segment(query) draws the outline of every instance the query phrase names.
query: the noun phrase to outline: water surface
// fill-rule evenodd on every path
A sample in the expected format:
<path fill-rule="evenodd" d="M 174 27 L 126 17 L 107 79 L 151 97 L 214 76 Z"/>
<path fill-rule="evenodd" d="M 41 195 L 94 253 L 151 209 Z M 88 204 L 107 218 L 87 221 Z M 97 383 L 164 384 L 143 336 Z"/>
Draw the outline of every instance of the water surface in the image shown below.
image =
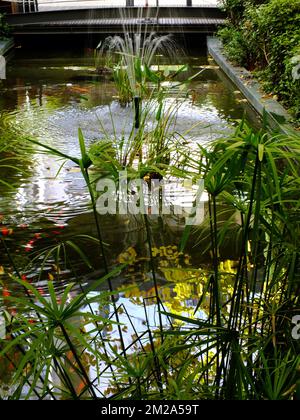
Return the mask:
<path fill-rule="evenodd" d="M 0 205 L 1 229 L 11 229 L 10 235 L 6 236 L 11 255 L 23 276 L 28 280 L 36 283 L 43 294 L 47 292 L 47 280 L 54 280 L 58 290 L 63 290 L 65 284 L 71 281 L 91 283 L 104 273 L 103 262 L 98 245 L 87 237 L 96 237 L 95 221 L 91 212 L 89 195 L 79 169 L 74 163 L 68 162 L 61 168 L 62 162 L 46 154 L 41 154 L 36 146 L 32 146 L 29 153 L 21 150 L 27 147 L 26 136 L 58 149 L 66 154 L 79 157 L 78 128 L 82 130 L 88 146 L 103 137 L 101 126 L 109 133 L 113 133 L 112 118 L 115 132 L 128 134 L 132 127 L 132 107 L 121 107 L 116 97 L 117 93 L 109 76 L 100 77 L 95 72 L 90 50 L 81 56 L 72 56 L 71 51 L 49 54 L 26 51 L 19 49 L 8 64 L 7 79 L 0 86 L 0 103 L 2 115 L 1 130 L 2 142 L 12 142 L 21 152 L 21 158 L 10 162 L 14 167 L 1 169 L 1 177 L 14 188 L 0 184 Z M 245 117 L 252 125 L 258 125 L 258 119 L 243 97 L 230 83 L 214 63 L 204 56 L 178 57 L 177 64 L 190 64 L 190 74 L 205 69 L 182 95 L 175 129 L 182 134 L 196 125 L 187 138 L 188 146 L 192 151 L 198 142 L 205 146 L 215 138 L 230 132 L 233 128 L 233 120 Z M 163 219 L 151 218 L 156 275 L 161 287 L 161 296 L 170 310 L 185 312 L 191 307 L 195 306 L 210 267 L 210 257 L 203 247 L 196 246 L 196 235 L 189 243 L 184 254 L 177 251 L 184 226 L 170 216 Z M 143 304 L 145 298 L 154 324 L 155 320 L 154 302 L 149 299 L 154 293 L 149 251 L 143 218 L 130 216 L 104 216 L 99 218 L 105 244 L 109 267 L 114 267 L 121 262 L 129 262 L 129 267 L 114 280 L 114 288 L 132 286 L 131 291 L 119 292 L 117 298 L 134 316 L 133 321 L 140 329 L 145 318 Z M 0 250 L 1 281 L 5 288 L 18 289 L 8 276 L 12 269 L 6 253 Z M 230 245 L 223 250 L 222 260 L 234 259 L 235 250 Z M 88 255 L 88 262 L 70 245 L 70 240 Z M 16 142 L 15 130 L 22 134 Z M 174 101 L 173 94 L 166 101 Z M 56 246 L 56 253 L 48 252 Z M 167 64 L 161 57 L 161 65 Z M 9 151 L 2 156 L 10 157 Z"/>

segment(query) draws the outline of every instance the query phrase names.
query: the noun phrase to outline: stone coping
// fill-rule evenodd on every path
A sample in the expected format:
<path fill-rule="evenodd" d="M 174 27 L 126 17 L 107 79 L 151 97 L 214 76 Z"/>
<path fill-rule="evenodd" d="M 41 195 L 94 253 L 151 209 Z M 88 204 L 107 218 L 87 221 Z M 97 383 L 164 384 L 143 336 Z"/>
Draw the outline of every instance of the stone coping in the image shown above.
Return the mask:
<path fill-rule="evenodd" d="M 209 53 L 227 76 L 237 87 L 256 111 L 262 116 L 267 117 L 268 122 L 272 128 L 277 130 L 285 134 L 299 134 L 291 124 L 291 116 L 280 103 L 273 98 L 264 94 L 262 87 L 255 77 L 249 71 L 242 67 L 234 66 L 225 56 L 222 42 L 217 37 L 208 37 L 207 40 L 208 51 Z"/>

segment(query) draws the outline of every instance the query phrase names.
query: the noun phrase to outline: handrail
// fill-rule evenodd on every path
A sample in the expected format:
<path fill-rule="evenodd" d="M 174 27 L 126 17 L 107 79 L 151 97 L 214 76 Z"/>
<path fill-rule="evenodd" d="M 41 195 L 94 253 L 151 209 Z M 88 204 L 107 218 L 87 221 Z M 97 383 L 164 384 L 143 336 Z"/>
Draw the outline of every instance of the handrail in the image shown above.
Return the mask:
<path fill-rule="evenodd" d="M 10 2 L 12 5 L 12 13 L 25 13 L 36 12 L 39 10 L 38 5 L 38 0 L 10 0 Z"/>

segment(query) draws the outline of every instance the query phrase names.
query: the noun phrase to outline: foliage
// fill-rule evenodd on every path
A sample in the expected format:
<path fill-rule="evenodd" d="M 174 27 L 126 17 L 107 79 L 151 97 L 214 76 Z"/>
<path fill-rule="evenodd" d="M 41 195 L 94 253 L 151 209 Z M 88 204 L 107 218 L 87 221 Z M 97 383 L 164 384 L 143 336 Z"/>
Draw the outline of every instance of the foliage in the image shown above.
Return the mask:
<path fill-rule="evenodd" d="M 299 363 L 299 343 L 291 338 L 291 319 L 299 306 L 299 209 L 298 203 L 300 150 L 298 137 L 274 135 L 262 130 L 256 134 L 242 122 L 229 137 L 215 141 L 208 150 L 199 146 L 199 158 L 190 158 L 188 171 L 205 180 L 205 186 L 209 196 L 209 216 L 199 228 L 198 247 L 202 249 L 203 232 L 207 229 L 212 265 L 203 278 L 196 310 L 187 317 L 179 312 L 166 310 L 161 299 L 154 268 L 156 254 L 162 252 L 171 258 L 179 258 L 180 252 L 153 248 L 148 216 L 144 218 L 150 252 L 149 262 L 154 284 L 153 297 L 159 316 L 159 325 L 154 330 L 147 321 L 145 331 L 140 333 L 136 331 L 131 343 L 125 349 L 123 335 L 127 328 L 118 316 L 127 309 L 116 305 L 111 284 L 107 292 L 96 292 L 97 288 L 121 273 L 124 265 L 119 267 L 89 287 L 70 284 L 63 291 L 55 290 L 52 280 L 47 283 L 47 296 L 42 295 L 36 287 L 26 281 L 20 273 L 10 278 L 25 290 L 27 297 L 6 288 L 3 298 L 9 306 L 20 308 L 13 316 L 7 311 L 5 315 L 9 335 L 1 343 L 0 357 L 10 361 L 12 381 L 15 385 L 9 398 L 95 399 L 106 396 L 116 399 L 258 399 L 278 400 L 294 398 L 297 387 Z M 234 226 L 240 230 L 239 256 L 234 271 L 220 262 L 220 248 L 226 234 Z M 82 158 L 67 157 L 80 165 L 89 189 L 91 184 L 88 172 L 91 162 L 86 152 L 81 131 L 79 134 Z M 219 223 L 219 212 L 223 211 L 224 203 L 233 210 L 233 216 L 225 223 Z M 120 256 L 119 262 L 133 264 L 138 256 L 132 247 L 126 256 Z M 66 155 L 44 146 L 49 153 L 65 159 Z M 188 229 L 183 235 L 182 251 L 191 233 Z M 230 276 L 230 287 L 223 289 L 223 280 L 226 275 Z M 104 315 L 109 304 L 114 308 L 110 316 Z M 2 237 L 2 244 L 7 253 L 6 239 Z M 108 155 L 114 150 L 107 144 Z M 92 305 L 97 305 L 99 311 L 95 312 Z M 167 318 L 167 322 L 162 322 L 162 314 Z M 102 248 L 104 260 L 106 251 Z"/>
<path fill-rule="evenodd" d="M 266 91 L 275 95 L 292 111 L 298 121 L 300 116 L 299 99 L 300 86 L 299 78 L 295 79 L 293 71 L 295 64 L 293 57 L 298 56 L 300 44 L 300 0 L 270 0 L 261 5 L 254 1 L 242 2 L 226 2 L 230 18 L 227 27 L 221 29 L 219 33 L 224 42 L 225 49 L 230 59 L 240 65 L 245 66 L 252 70 L 257 70 Z"/>
<path fill-rule="evenodd" d="M 219 30 L 218 33 L 222 40 L 224 44 L 225 50 L 228 57 L 231 60 L 235 63 L 242 66 L 248 66 L 250 52 L 248 43 L 245 39 L 242 30 L 237 29 L 229 23 L 227 26 Z"/>
<path fill-rule="evenodd" d="M 172 166 L 178 165 L 179 154 L 176 152 L 179 146 L 180 139 L 175 130 L 175 124 L 176 116 L 181 103 L 165 104 L 161 98 L 146 102 L 141 113 L 139 128 L 137 129 L 133 126 L 129 134 L 115 132 L 113 136 L 101 125 L 101 131 L 102 139 L 91 146 L 88 153 L 93 163 L 102 173 L 118 182 L 119 171 L 126 170 L 129 178 L 143 178 L 148 174 L 156 174 L 161 177 L 168 173 L 172 172 L 170 157 L 171 153 L 173 156 Z M 113 117 L 111 114 L 112 123 L 113 125 Z"/>
<path fill-rule="evenodd" d="M 130 34 L 126 32 L 123 37 L 119 36 L 107 37 L 103 44 L 99 43 L 98 50 L 100 56 L 105 54 L 107 62 L 113 65 L 114 78 L 117 83 L 117 88 L 120 88 L 120 96 L 123 103 L 136 96 L 141 97 L 142 92 L 145 88 L 145 75 L 143 71 L 144 66 L 150 67 L 156 54 L 163 50 L 164 44 L 168 44 L 170 40 L 169 36 L 160 37 L 152 33 L 146 37 L 139 33 Z"/>
<path fill-rule="evenodd" d="M 114 399 L 175 400 L 180 399 L 293 400 L 299 392 L 299 342 L 292 337 L 292 317 L 298 314 L 300 283 L 300 246 L 299 187 L 300 141 L 297 135 L 284 136 L 272 133 L 265 126 L 256 133 L 242 121 L 237 123 L 232 133 L 203 147 L 200 143 L 193 151 L 185 140 L 186 133 L 178 133 L 174 128 L 180 101 L 174 98 L 170 107 L 162 90 L 157 88 L 141 110 L 139 128 L 130 119 L 127 134 L 117 131 L 111 114 L 111 131 L 107 131 L 100 122 L 102 139 L 87 149 L 82 130 L 78 130 L 80 156 L 69 155 L 53 147 L 31 140 L 44 153 L 54 156 L 63 162 L 69 161 L 78 166 L 89 194 L 97 236 L 94 240 L 103 273 L 90 285 L 78 278 L 75 283 L 64 284 L 50 276 L 43 289 L 29 281 L 11 252 L 12 241 L 10 229 L 2 228 L 0 232 L 0 246 L 10 265 L 9 282 L 2 281 L 0 304 L 4 311 L 6 335 L 0 338 L 0 365 L 7 369 L 3 378 L 7 399 Z M 195 184 L 204 179 L 208 199 L 206 218 L 194 228 L 185 227 L 178 247 L 156 245 L 153 240 L 154 224 L 162 235 L 163 218 L 144 214 L 140 218 L 146 255 L 139 257 L 134 247 L 129 247 L 110 267 L 101 221 L 96 210 L 95 181 L 104 176 L 116 180 L 125 168 L 129 178 L 174 177 L 179 180 L 192 179 Z M 140 285 L 135 284 L 145 312 L 143 331 L 137 330 L 132 319 L 134 315 L 117 298 L 132 294 L 132 287 L 125 283 L 126 275 L 141 259 L 147 266 L 147 279 L 151 284 L 150 292 L 142 290 Z M 89 259 L 75 242 L 58 239 L 55 246 L 46 250 L 40 267 L 42 272 L 49 257 L 55 257 L 57 274 L 61 252 L 65 263 L 67 259 L 67 245 L 89 266 Z M 130 77 L 145 77 L 155 85 L 160 85 L 161 78 L 136 56 L 129 55 L 135 69 L 127 67 L 128 84 Z M 208 254 L 211 262 L 205 269 L 189 267 L 189 256 L 186 251 L 187 244 L 192 244 L 199 255 Z M 224 263 L 220 252 L 228 239 L 236 244 L 236 261 Z M 176 283 L 168 297 L 172 304 L 163 301 L 165 288 L 159 282 L 157 266 L 164 275 L 164 282 Z M 197 301 L 192 311 L 181 304 L 183 299 L 192 299 L 192 286 L 197 290 Z M 156 323 L 149 322 L 149 303 L 155 307 Z M 115 290 L 113 280 L 122 278 L 122 289 Z M 5 169 L 9 162 L 1 161 Z"/>
<path fill-rule="evenodd" d="M 2 14 L 0 14 L 0 40 L 2 39 L 6 39 L 10 34 L 10 30 L 8 25 L 5 20 L 5 16 Z"/>
<path fill-rule="evenodd" d="M 150 69 L 159 53 L 167 57 L 171 58 L 176 56 L 178 48 L 170 35 L 158 36 L 152 31 L 150 34 L 142 33 L 141 30 L 133 34 L 125 32 L 123 36 L 111 36 L 105 39 L 104 44 L 100 43 L 95 52 L 96 63 L 99 63 L 104 58 L 106 62 L 106 67 L 111 68 L 113 72 L 114 79 L 119 95 L 119 99 L 121 103 L 125 104 L 131 101 L 134 97 L 138 97 L 142 98 L 151 94 L 151 86 L 159 87 L 161 80 L 157 74 Z"/>

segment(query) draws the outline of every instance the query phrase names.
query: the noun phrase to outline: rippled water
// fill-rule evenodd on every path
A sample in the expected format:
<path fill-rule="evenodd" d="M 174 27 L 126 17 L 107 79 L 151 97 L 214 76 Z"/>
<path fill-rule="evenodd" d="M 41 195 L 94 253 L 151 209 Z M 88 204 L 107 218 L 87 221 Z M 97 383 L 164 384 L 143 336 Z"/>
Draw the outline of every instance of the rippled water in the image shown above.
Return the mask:
<path fill-rule="evenodd" d="M 63 289 L 66 283 L 76 280 L 84 284 L 99 278 L 104 271 L 98 245 L 86 236 L 96 237 L 97 233 L 86 186 L 79 169 L 74 163 L 68 162 L 63 166 L 55 158 L 41 153 L 36 146 L 31 146 L 30 153 L 21 152 L 21 159 L 10 161 L 11 168 L 0 168 L 0 175 L 12 188 L 0 183 L 0 233 L 5 235 L 7 245 L 15 264 L 28 281 L 35 282 L 42 293 L 47 293 L 47 280 L 54 280 L 58 291 Z M 62 54 L 51 59 L 37 58 L 36 54 L 17 51 L 15 57 L 8 63 L 7 78 L 0 86 L 1 126 L 0 136 L 2 143 L 14 141 L 14 146 L 21 149 L 27 144 L 25 138 L 30 137 L 69 155 L 79 157 L 78 128 L 82 129 L 87 146 L 103 137 L 103 128 L 108 133 L 127 136 L 132 127 L 132 107 L 120 107 L 113 84 L 108 77 L 98 77 L 93 70 L 93 62 L 89 57 L 75 58 Z M 128 310 L 130 317 L 125 314 L 119 318 L 128 328 L 128 339 L 137 330 L 142 331 L 145 318 L 144 302 L 150 325 L 156 325 L 157 312 L 153 300 L 147 300 L 154 294 L 153 281 L 145 228 L 142 217 L 126 216 L 99 216 L 109 267 L 113 267 L 122 262 L 129 262 L 129 267 L 114 279 L 114 288 L 131 287 L 125 291 L 120 289 L 115 299 Z M 232 120 L 244 117 L 253 125 L 259 124 L 257 118 L 239 92 L 235 90 L 216 65 L 205 57 L 178 57 L 178 64 L 189 63 L 196 74 L 203 65 L 205 70 L 189 87 L 189 91 L 182 93 L 178 115 L 173 128 L 183 135 L 189 129 L 188 147 L 192 150 L 198 142 L 204 145 L 232 129 Z M 160 293 L 167 309 L 183 313 L 196 305 L 211 259 L 203 248 L 195 247 L 195 238 L 190 241 L 184 254 L 177 251 L 184 225 L 171 215 L 160 220 L 154 217 L 150 220 L 153 238 L 153 251 L 157 279 L 160 285 Z M 2 290 L 17 291 L 18 287 L 8 275 L 13 271 L 8 255 L 1 248 L 0 259 L 0 278 Z M 221 251 L 223 259 L 232 259 L 235 250 L 230 246 Z M 89 262 L 83 260 L 74 247 L 68 245 L 68 240 L 80 247 L 88 257 Z M 11 158 L 10 151 L 2 153 L 2 158 Z M 169 96 L 167 103 L 174 103 L 174 95 Z M 22 134 L 16 143 L 15 130 Z M 57 247 L 55 253 L 49 253 L 53 247 Z"/>
<path fill-rule="evenodd" d="M 7 241 L 16 262 L 28 278 L 44 287 L 48 278 L 55 278 L 59 287 L 74 278 L 89 281 L 103 273 L 102 261 L 96 243 L 83 240 L 78 235 L 96 236 L 96 229 L 90 206 L 88 193 L 78 167 L 69 161 L 60 169 L 62 163 L 34 148 L 20 160 L 12 162 L 15 168 L 1 170 L 2 179 L 14 184 L 13 189 L 0 185 L 0 211 L 2 227 L 14 230 Z M 121 133 L 125 135 L 131 131 L 132 107 L 121 107 L 115 97 L 116 91 L 109 77 L 98 77 L 93 70 L 93 61 L 88 57 L 79 58 L 59 56 L 49 59 L 28 57 L 21 51 L 17 51 L 15 57 L 8 63 L 7 78 L 0 86 L 0 102 L 2 113 L 2 138 L 14 137 L 13 129 L 17 129 L 24 138 L 28 136 L 70 155 L 79 157 L 78 128 L 82 129 L 88 145 L 102 137 L 101 126 L 109 133 Z M 177 119 L 174 128 L 182 134 L 197 124 L 188 137 L 190 149 L 198 142 L 204 145 L 233 128 L 230 120 L 245 117 L 253 124 L 257 124 L 257 118 L 239 92 L 235 90 L 213 62 L 209 62 L 206 57 L 178 57 L 178 64 L 189 63 L 196 74 L 203 65 L 206 70 L 189 86 L 188 99 L 183 99 L 187 92 L 183 92 Z M 114 266 L 120 256 L 133 248 L 137 255 L 137 261 L 145 257 L 147 250 L 143 222 L 136 217 L 124 216 L 102 216 L 100 220 L 107 249 L 109 265 Z M 164 220 L 164 226 L 160 226 L 157 221 L 153 221 L 154 246 L 159 250 L 166 249 L 174 253 L 179 242 L 183 227 L 170 217 Z M 89 257 L 92 268 L 88 268 L 73 249 L 69 249 L 71 265 L 57 269 L 54 257 L 49 257 L 42 271 L 41 264 L 50 247 L 71 239 L 84 248 Z M 125 280 L 130 282 L 151 280 L 148 263 L 142 261 L 127 276 L 121 275 L 116 284 L 123 284 Z M 187 251 L 192 256 L 188 267 L 198 267 L 199 261 L 206 263 L 208 258 L 191 245 Z M 3 282 L 10 263 L 1 251 L 0 264 L 4 271 L 2 278 Z M 158 276 L 162 281 L 172 281 L 172 276 L 166 280 L 166 272 L 158 270 Z M 43 252 L 33 265 L 30 260 Z M 170 105 L 174 100 L 174 95 L 167 98 Z M 146 290 L 148 286 L 144 282 L 140 289 Z M 230 258 L 230 249 L 227 255 L 225 250 L 224 258 Z"/>
<path fill-rule="evenodd" d="M 125 133 L 131 132 L 131 109 L 122 107 L 112 98 L 115 93 L 113 85 L 109 80 L 101 81 L 92 76 L 92 65 L 83 66 L 81 60 L 77 63 L 64 62 L 60 60 L 19 60 L 17 57 L 9 63 L 7 80 L 1 87 L 1 108 L 5 115 L 10 115 L 10 123 L 36 139 L 56 148 L 67 154 L 79 156 L 78 135 L 78 127 L 81 128 L 88 144 L 101 137 L 100 120 L 107 132 L 112 132 L 111 115 L 118 117 L 114 119 L 115 131 Z M 1 207 L 6 214 L 10 212 L 6 208 L 14 208 L 13 217 L 18 213 L 23 223 L 27 222 L 27 211 L 38 211 L 40 217 L 44 217 L 51 210 L 56 216 L 58 211 L 63 211 L 62 220 L 83 212 L 86 205 L 86 198 L 80 174 L 68 164 L 56 178 L 58 164 L 47 156 L 33 153 L 26 178 L 20 179 L 18 189 L 11 194 L 7 191 L 2 191 Z M 218 78 L 218 70 L 208 69 L 191 88 L 190 99 L 180 107 L 176 128 L 181 134 L 196 123 L 200 123 L 192 134 L 196 140 L 205 143 L 228 128 L 231 118 L 241 118 L 246 111 L 249 118 L 253 117 L 250 111 L 240 95 Z M 195 69 L 203 62 L 202 58 L 193 62 Z"/>

